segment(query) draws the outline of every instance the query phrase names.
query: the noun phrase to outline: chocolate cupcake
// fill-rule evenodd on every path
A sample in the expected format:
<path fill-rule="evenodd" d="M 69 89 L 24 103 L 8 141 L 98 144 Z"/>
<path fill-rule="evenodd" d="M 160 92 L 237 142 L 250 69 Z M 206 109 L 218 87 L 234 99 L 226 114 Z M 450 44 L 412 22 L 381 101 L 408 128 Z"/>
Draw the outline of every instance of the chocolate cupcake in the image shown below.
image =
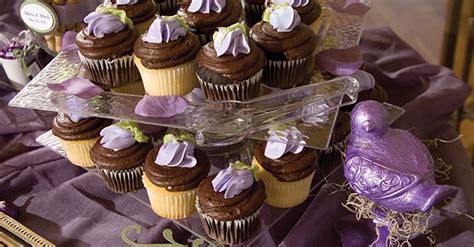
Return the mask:
<path fill-rule="evenodd" d="M 189 217 L 196 211 L 195 204 L 197 189 L 200 182 L 207 177 L 210 169 L 210 164 L 208 159 L 204 152 L 195 148 L 192 143 L 181 138 L 169 134 L 164 137 L 164 143 L 150 151 L 147 156 L 144 167 L 143 182 L 147 191 L 151 206 L 155 213 L 165 218 L 174 219 L 180 219 Z"/>
<path fill-rule="evenodd" d="M 125 12 L 111 7 L 99 7 L 96 11 L 85 17 L 84 21 L 88 24 L 86 28 L 79 32 L 76 38 L 76 43 L 79 48 L 79 56 L 91 80 L 95 83 L 106 89 L 115 88 L 136 82 L 141 77 L 133 61 L 132 55 L 133 45 L 138 36 L 138 32 L 134 28 L 131 20 L 125 16 Z"/>
<path fill-rule="evenodd" d="M 239 0 L 219 0 L 215 1 L 205 0 L 183 0 L 180 4 L 180 8 L 177 13 L 184 18 L 190 27 L 190 31 L 198 35 L 202 45 L 209 43 L 212 39 L 212 34 L 220 27 L 226 27 L 238 22 L 242 14 L 242 7 Z"/>
<path fill-rule="evenodd" d="M 312 180 L 317 166 L 318 156 L 316 150 L 303 147 L 306 142 L 302 139 L 305 138 L 297 128 L 292 126 L 282 130 L 269 130 L 270 136 L 267 142 L 260 143 L 256 148 L 253 163 L 259 168 L 257 173 L 265 185 L 267 198 L 267 204 L 275 207 L 286 208 L 297 206 L 306 200 L 309 194 Z"/>
<path fill-rule="evenodd" d="M 197 194 L 196 207 L 200 215 L 206 233 L 212 238 L 224 244 L 236 244 L 249 239 L 257 232 L 260 226 L 260 210 L 266 198 L 264 184 L 258 181 L 258 177 L 254 173 L 254 168 L 241 162 L 237 162 L 225 169 L 220 171 L 217 175 L 213 175 L 205 179 L 200 183 Z"/>
<path fill-rule="evenodd" d="M 169 16 L 174 15 L 176 14 L 179 8 L 178 1 L 179 0 L 154 0 L 155 4 L 157 8 L 157 12 L 161 15 Z"/>
<path fill-rule="evenodd" d="M 104 128 L 100 133 L 102 137 L 92 148 L 90 154 L 93 161 L 100 173 L 105 183 L 109 189 L 115 192 L 124 193 L 135 191 L 143 187 L 142 181 L 143 165 L 146 155 L 153 147 L 150 138 L 144 135 L 141 131 L 136 123 L 126 121 L 122 121 Z"/>
<path fill-rule="evenodd" d="M 344 112 L 339 111 L 335 123 L 329 146 L 328 149 L 318 150 L 319 156 L 319 166 L 323 171 L 333 166 L 342 162 L 342 159 L 340 151 L 344 151 L 345 149 L 347 137 L 348 137 L 351 131 L 351 126 L 350 115 Z"/>
<path fill-rule="evenodd" d="M 198 80 L 208 99 L 215 100 L 238 100 L 243 101 L 259 96 L 260 84 L 263 69 L 266 60 L 263 51 L 256 46 L 255 43 L 248 39 L 246 27 L 239 23 L 237 23 L 227 28 L 219 28 L 219 31 L 214 34 L 214 40 L 201 48 L 197 55 L 196 60 L 198 66 L 197 71 Z"/>
<path fill-rule="evenodd" d="M 310 77 L 310 72 L 313 68 L 313 57 L 312 55 L 316 48 L 317 43 L 317 39 L 315 34 L 306 24 L 300 23 L 300 18 L 296 11 L 288 6 L 282 5 L 273 5 L 265 10 L 264 20 L 253 26 L 250 32 L 250 37 L 265 53 L 267 58 L 267 62 L 263 72 L 263 83 L 271 87 L 275 87 L 285 89 L 307 83 Z"/>
<path fill-rule="evenodd" d="M 286 3 L 296 10 L 301 18 L 301 22 L 309 26 L 313 32 L 318 32 L 321 25 L 320 19 L 322 11 L 321 5 L 315 0 L 296 0 L 292 1 L 288 0 L 267 0 L 267 6 L 271 7 L 273 5 L 277 5 Z"/>
<path fill-rule="evenodd" d="M 94 165 L 90 157 L 90 150 L 100 137 L 99 132 L 105 127 L 111 124 L 112 120 L 97 118 L 86 118 L 73 114 L 59 113 L 53 121 L 52 128 L 52 134 L 58 137 L 68 158 L 72 164 L 82 167 L 93 167 Z"/>
<path fill-rule="evenodd" d="M 198 86 L 196 74 L 196 68 L 195 57 L 200 47 L 199 41 L 196 35 L 188 31 L 188 28 L 182 17 L 176 16 L 159 16 L 152 24 L 149 30 L 136 41 L 134 47 L 134 59 L 142 78 L 146 93 L 153 96 L 185 95 Z"/>
<path fill-rule="evenodd" d="M 117 9 L 124 10 L 126 14 L 132 21 L 137 31 L 141 34 L 145 33 L 155 18 L 155 14 L 157 13 L 157 9 L 155 4 L 150 0 L 116 0 L 112 2 L 115 2 Z"/>
<path fill-rule="evenodd" d="M 265 4 L 265 0 L 244 0 L 245 19 L 246 23 L 250 28 L 258 22 L 262 20 L 262 16 L 264 11 L 266 7 Z"/>

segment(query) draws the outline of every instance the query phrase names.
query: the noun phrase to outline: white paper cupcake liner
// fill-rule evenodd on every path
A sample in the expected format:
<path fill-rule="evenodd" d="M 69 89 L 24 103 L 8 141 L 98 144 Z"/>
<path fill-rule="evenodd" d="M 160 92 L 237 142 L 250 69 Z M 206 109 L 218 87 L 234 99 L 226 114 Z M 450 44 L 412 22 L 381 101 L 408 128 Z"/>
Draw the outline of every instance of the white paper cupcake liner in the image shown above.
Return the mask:
<path fill-rule="evenodd" d="M 255 234 L 257 233 L 260 227 L 260 214 L 261 208 L 249 216 L 244 218 L 230 221 L 223 221 L 215 219 L 203 213 L 199 205 L 199 200 L 200 199 L 196 198 L 196 208 L 199 213 L 201 217 L 201 221 L 208 236 L 224 244 L 233 244 L 240 243 L 251 238 Z"/>
<path fill-rule="evenodd" d="M 131 55 L 124 56 L 120 58 L 114 59 L 92 59 L 84 57 L 79 51 L 79 56 L 81 61 L 89 75 L 91 80 L 96 83 L 100 84 L 107 89 L 121 86 L 138 81 L 140 79 L 140 75 Z"/>
<path fill-rule="evenodd" d="M 102 168 L 97 167 L 105 183 L 109 189 L 115 192 L 120 193 L 124 193 L 136 191 L 143 188 L 142 178 L 143 170 L 143 164 L 133 168 L 122 170 L 100 169 Z"/>
<path fill-rule="evenodd" d="M 225 85 L 209 83 L 201 79 L 197 73 L 197 75 L 201 88 L 203 89 L 206 96 L 206 98 L 216 101 L 223 100 L 236 100 L 243 101 L 251 99 L 257 97 L 259 94 L 260 86 L 260 82 L 262 78 L 263 71 L 259 70 L 252 78 L 235 83 Z"/>
<path fill-rule="evenodd" d="M 343 161 L 343 157 L 340 151 L 344 151 L 346 146 L 347 140 L 347 139 L 343 141 L 332 145 L 326 149 L 322 150 L 318 150 L 319 159 L 318 160 L 318 165 L 322 171 L 326 171 Z"/>
<path fill-rule="evenodd" d="M 179 8 L 177 5 L 177 1 L 179 0 L 166 0 L 166 1 L 158 3 L 155 2 L 157 7 L 157 11 L 160 15 L 164 16 L 162 15 L 168 16 L 175 15 L 177 11 Z"/>
<path fill-rule="evenodd" d="M 308 73 L 308 67 L 311 60 L 307 57 L 302 59 L 290 60 L 286 61 L 282 60 L 271 60 L 267 59 L 267 62 L 263 74 L 263 83 L 271 87 L 276 87 L 285 89 L 294 87 L 302 82 L 306 79 Z"/>

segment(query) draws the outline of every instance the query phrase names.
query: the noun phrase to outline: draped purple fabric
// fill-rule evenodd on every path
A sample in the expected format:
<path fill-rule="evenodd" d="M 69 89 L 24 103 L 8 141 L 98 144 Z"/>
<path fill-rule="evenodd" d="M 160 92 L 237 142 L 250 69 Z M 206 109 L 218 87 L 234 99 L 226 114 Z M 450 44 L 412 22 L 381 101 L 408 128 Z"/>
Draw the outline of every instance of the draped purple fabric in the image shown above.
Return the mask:
<path fill-rule="evenodd" d="M 177 241 L 185 244 L 192 235 L 185 230 L 180 228 L 171 221 L 163 219 L 154 214 L 151 209 L 127 194 L 117 194 L 108 190 L 97 175 L 74 166 L 66 160 L 46 148 L 39 146 L 34 140 L 39 134 L 51 128 L 51 123 L 54 113 L 7 107 L 8 102 L 15 94 L 3 72 L 0 69 L 0 198 L 21 208 L 18 221 L 56 244 L 67 246 L 125 246 L 120 237 L 121 229 L 133 223 L 143 227 L 143 232 L 130 237 L 142 243 L 166 243 L 161 234 L 164 228 L 171 228 Z M 454 139 L 458 134 L 449 124 L 449 116 L 460 107 L 470 92 L 470 88 L 464 83 L 455 78 L 451 71 L 440 66 L 427 64 L 420 55 L 403 42 L 388 28 L 365 30 L 361 43 L 365 65 L 388 92 L 389 101 L 406 109 L 406 114 L 394 125 L 406 129 L 414 128 L 412 132 L 422 139 L 431 139 L 437 137 L 444 139 Z M 256 242 L 255 246 L 341 246 L 341 239 L 334 226 L 337 221 L 360 231 L 350 231 L 351 235 L 343 238 L 347 246 L 355 246 L 359 243 L 368 243 L 374 237 L 362 229 L 371 229 L 367 222 L 356 222 L 340 204 L 348 197 L 346 192 L 337 192 L 338 188 L 332 184 L 327 184 L 317 194 L 313 193 L 307 201 L 293 210 Z M 473 198 L 474 180 L 472 168 L 460 142 L 449 144 L 440 144 L 438 150 L 442 158 L 454 167 L 449 183 L 463 188 L 471 209 L 474 204 Z M 438 243 L 446 241 L 442 246 L 452 246 L 456 243 L 472 241 L 473 233 L 463 231 L 472 228 L 472 222 L 457 217 L 446 220 L 435 229 Z M 4 8 L 0 8 L 0 32 L 10 38 L 23 28 L 15 13 L 21 0 L 5 0 Z M 343 184 L 342 169 L 330 179 L 330 183 Z"/>

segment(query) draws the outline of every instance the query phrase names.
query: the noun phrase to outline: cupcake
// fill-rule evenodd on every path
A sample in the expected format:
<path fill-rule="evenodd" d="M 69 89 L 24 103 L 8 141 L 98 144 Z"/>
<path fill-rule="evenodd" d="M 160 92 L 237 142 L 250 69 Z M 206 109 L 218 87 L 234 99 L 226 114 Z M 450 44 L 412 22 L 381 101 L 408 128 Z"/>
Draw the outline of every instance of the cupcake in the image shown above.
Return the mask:
<path fill-rule="evenodd" d="M 213 36 L 214 41 L 207 44 L 201 48 L 196 57 L 198 79 L 201 87 L 205 93 L 206 98 L 213 100 L 238 100 L 243 101 L 259 96 L 260 84 L 263 69 L 266 60 L 263 51 L 256 46 L 254 42 L 247 37 L 247 28 L 243 24 L 237 23 L 225 28 L 220 28 Z"/>
<path fill-rule="evenodd" d="M 239 21 L 242 13 L 242 7 L 239 0 L 218 0 L 214 1 L 206 0 L 182 0 L 180 4 L 180 8 L 177 13 L 184 18 L 188 24 L 192 32 L 198 35 L 202 45 L 209 43 L 212 39 L 212 34 L 220 27 L 227 27 Z"/>
<path fill-rule="evenodd" d="M 90 154 L 91 158 L 101 175 L 105 183 L 110 190 L 120 193 L 125 193 L 135 191 L 143 187 L 142 181 L 143 165 L 147 154 L 153 147 L 150 138 L 141 132 L 139 126 L 135 123 L 127 121 L 122 121 L 104 128 L 99 134 L 103 137 L 95 143 L 91 150 Z"/>
<path fill-rule="evenodd" d="M 262 16 L 264 11 L 266 7 L 265 4 L 265 0 L 244 0 L 245 18 L 246 24 L 251 27 L 258 22 L 262 20 Z"/>
<path fill-rule="evenodd" d="M 284 3 L 288 4 L 297 11 L 298 15 L 301 17 L 301 22 L 309 26 L 313 32 L 317 33 L 321 25 L 321 18 L 322 9 L 320 3 L 317 2 L 317 0 L 293 0 L 295 1 L 287 0 L 267 0 L 267 4 L 270 8 L 273 5 L 283 4 Z"/>
<path fill-rule="evenodd" d="M 265 185 L 267 198 L 267 204 L 280 208 L 288 208 L 296 206 L 300 204 L 306 200 L 309 194 L 312 180 L 317 166 L 318 156 L 316 151 L 303 146 L 307 143 L 302 139 L 306 137 L 295 127 L 291 126 L 282 130 L 272 129 L 269 132 L 270 136 L 267 142 L 262 142 L 256 146 L 253 163 L 258 167 L 257 175 L 262 180 Z"/>
<path fill-rule="evenodd" d="M 323 150 L 318 150 L 319 156 L 319 167 L 324 171 L 335 165 L 340 164 L 342 161 L 341 153 L 339 152 L 345 150 L 346 140 L 349 135 L 351 130 L 351 126 L 350 115 L 344 112 L 339 111 L 335 123 L 331 137 L 330 143 L 328 148 Z"/>
<path fill-rule="evenodd" d="M 267 58 L 267 62 L 263 71 L 263 83 L 271 87 L 286 89 L 306 83 L 309 80 L 313 65 L 313 53 L 317 44 L 317 39 L 315 33 L 305 24 L 300 22 L 300 18 L 297 12 L 285 3 L 281 5 L 273 5 L 265 10 L 263 20 L 252 27 L 250 34 L 251 39 L 265 52 Z"/>
<path fill-rule="evenodd" d="M 171 134 L 167 134 L 164 139 L 164 143 L 151 150 L 146 157 L 144 168 L 143 182 L 147 191 L 151 206 L 155 213 L 164 218 L 173 219 L 180 219 L 190 217 L 196 210 L 195 205 L 197 189 L 200 182 L 207 177 L 210 169 L 210 164 L 208 159 L 204 152 L 196 148 L 187 138 L 177 137 Z"/>
<path fill-rule="evenodd" d="M 137 31 L 141 34 L 145 33 L 155 18 L 155 14 L 157 13 L 157 9 L 155 4 L 150 0 L 115 0 L 116 5 L 117 9 L 125 11 L 127 17 L 131 19 Z"/>
<path fill-rule="evenodd" d="M 266 198 L 264 184 L 258 180 L 253 167 L 238 161 L 225 169 L 220 171 L 217 175 L 213 175 L 205 179 L 200 183 L 197 194 L 196 207 L 200 215 L 206 233 L 212 238 L 223 244 L 234 244 L 242 242 L 252 237 L 258 230 L 260 226 L 260 210 Z"/>
<path fill-rule="evenodd" d="M 100 137 L 99 133 L 100 133 L 102 129 L 111 124 L 112 120 L 97 118 L 86 118 L 73 114 L 59 113 L 52 122 L 52 134 L 59 138 L 61 144 L 70 162 L 81 167 L 93 167 L 94 165 L 90 157 L 90 150 Z"/>
<path fill-rule="evenodd" d="M 136 41 L 134 47 L 134 59 L 142 78 L 146 93 L 153 96 L 185 95 L 193 90 L 197 85 L 195 57 L 200 47 L 199 41 L 196 35 L 188 31 L 187 26 L 183 19 L 176 15 L 174 16 L 158 16 L 156 20 L 151 25 L 149 30 Z"/>
<path fill-rule="evenodd" d="M 179 8 L 178 1 L 179 0 L 154 0 L 155 4 L 157 8 L 157 12 L 161 15 L 171 16 L 176 14 Z"/>
<path fill-rule="evenodd" d="M 76 38 L 76 42 L 79 48 L 79 56 L 91 80 L 95 83 L 106 89 L 119 87 L 127 84 L 134 83 L 141 77 L 133 61 L 132 55 L 133 49 L 133 44 L 139 35 L 133 27 L 132 21 L 126 16 L 124 11 L 109 7 L 98 7 L 96 11 L 86 16 L 84 20 L 87 24 L 86 28 L 79 32 Z"/>

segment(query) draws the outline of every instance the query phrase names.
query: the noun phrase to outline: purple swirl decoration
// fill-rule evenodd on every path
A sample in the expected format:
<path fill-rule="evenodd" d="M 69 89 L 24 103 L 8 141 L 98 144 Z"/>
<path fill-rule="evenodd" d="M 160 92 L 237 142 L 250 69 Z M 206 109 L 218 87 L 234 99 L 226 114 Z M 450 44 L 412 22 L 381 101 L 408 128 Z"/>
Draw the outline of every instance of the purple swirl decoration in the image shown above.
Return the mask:
<path fill-rule="evenodd" d="M 278 5 L 278 4 L 287 3 L 292 7 L 295 8 L 303 6 L 306 6 L 309 2 L 309 0 L 272 0 L 272 3 Z"/>
<path fill-rule="evenodd" d="M 115 151 L 119 151 L 129 147 L 133 145 L 136 141 L 133 134 L 130 130 L 126 129 L 120 127 L 115 125 L 111 125 L 101 130 L 100 134 L 102 137 L 99 143 L 104 147 Z"/>
<path fill-rule="evenodd" d="M 84 18 L 84 23 L 88 24 L 85 30 L 85 32 L 89 35 L 93 34 L 95 37 L 100 38 L 104 37 L 106 34 L 117 33 L 123 30 L 127 26 L 120 19 L 117 15 L 109 14 L 104 14 L 96 12 L 92 12 Z"/>
<path fill-rule="evenodd" d="M 212 185 L 215 192 L 224 192 L 224 198 L 227 199 L 232 198 L 253 185 L 254 179 L 252 172 L 249 170 L 244 169 L 240 170 L 232 168 L 232 166 L 225 169 L 220 171 L 212 181 Z"/>
<path fill-rule="evenodd" d="M 275 9 L 270 10 L 271 12 L 269 18 L 269 22 L 277 31 L 278 32 L 291 32 L 294 28 L 298 27 L 301 21 L 301 19 L 296 10 L 289 6 L 285 6 L 283 7 L 279 7 Z"/>
<path fill-rule="evenodd" d="M 224 36 L 222 40 L 214 39 L 214 47 L 218 57 L 227 54 L 231 54 L 236 57 L 239 53 L 246 54 L 250 54 L 250 47 L 248 43 L 248 38 L 242 29 L 238 28 L 228 32 L 225 36 Z"/>
<path fill-rule="evenodd" d="M 150 43 L 161 43 L 165 42 L 165 43 L 176 40 L 180 37 L 186 36 L 186 30 L 177 19 L 173 18 L 163 18 L 162 16 L 158 16 L 156 20 L 152 23 L 148 31 L 143 38 L 144 41 Z"/>
<path fill-rule="evenodd" d="M 137 0 L 116 0 L 116 5 L 133 5 L 137 3 L 139 1 Z"/>
<path fill-rule="evenodd" d="M 226 4 L 226 0 L 192 0 L 191 3 L 188 8 L 188 11 L 193 13 L 198 12 L 208 14 L 212 11 L 219 13 L 225 8 Z"/>
<path fill-rule="evenodd" d="M 185 141 L 174 141 L 174 140 L 163 144 L 160 148 L 155 160 L 155 164 L 163 166 L 171 167 L 192 168 L 196 166 L 197 162 L 196 158 L 194 156 L 194 151 L 195 147 L 192 143 Z"/>
<path fill-rule="evenodd" d="M 264 154 L 267 157 L 271 159 L 277 159 L 289 152 L 296 154 L 300 153 L 303 150 L 306 143 L 302 138 L 309 138 L 303 135 L 296 127 L 292 126 L 284 130 L 269 130 L 270 137 L 268 138 Z"/>

